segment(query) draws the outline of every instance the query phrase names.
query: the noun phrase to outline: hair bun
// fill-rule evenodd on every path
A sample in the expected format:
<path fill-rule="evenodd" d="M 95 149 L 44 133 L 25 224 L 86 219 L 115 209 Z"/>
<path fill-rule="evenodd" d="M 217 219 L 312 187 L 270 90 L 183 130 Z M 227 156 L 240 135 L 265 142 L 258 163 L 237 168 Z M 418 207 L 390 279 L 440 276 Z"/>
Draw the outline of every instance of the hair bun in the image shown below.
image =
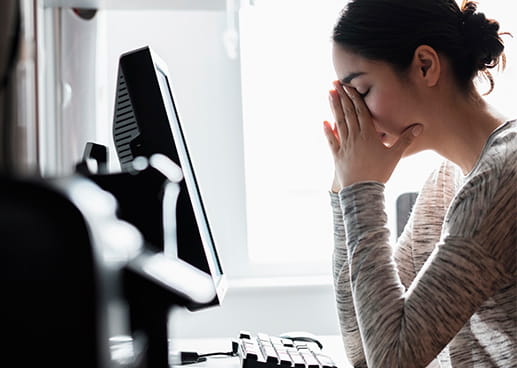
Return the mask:
<path fill-rule="evenodd" d="M 491 19 L 487 19 L 483 13 L 477 12 L 477 4 L 472 1 L 467 1 L 462 8 L 462 25 L 465 42 L 468 52 L 472 55 L 475 62 L 474 68 L 478 71 L 484 71 L 489 68 L 493 68 L 498 64 L 504 49 L 504 45 L 500 37 L 499 30 L 499 23 Z"/>

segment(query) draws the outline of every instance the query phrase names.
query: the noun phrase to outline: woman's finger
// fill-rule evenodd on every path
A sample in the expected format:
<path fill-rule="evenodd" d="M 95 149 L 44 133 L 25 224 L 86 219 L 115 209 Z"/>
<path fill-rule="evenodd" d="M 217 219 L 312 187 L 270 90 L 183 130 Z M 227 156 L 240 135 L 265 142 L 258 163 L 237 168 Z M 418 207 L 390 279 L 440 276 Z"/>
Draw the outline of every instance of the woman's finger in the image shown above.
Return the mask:
<path fill-rule="evenodd" d="M 397 141 L 391 146 L 390 151 L 394 152 L 399 158 L 403 155 L 404 151 L 409 147 L 416 137 L 422 133 L 423 129 L 423 125 L 419 124 L 415 124 L 405 129 Z"/>
<path fill-rule="evenodd" d="M 337 136 L 336 138 L 336 133 L 334 129 L 333 129 L 328 121 L 324 121 L 323 124 L 324 132 L 326 136 L 331 150 L 333 155 L 334 155 L 338 152 L 339 148 L 339 142 Z"/>
<path fill-rule="evenodd" d="M 334 84 L 338 93 L 340 97 L 342 108 L 344 113 L 349 135 L 354 135 L 360 131 L 358 118 L 355 109 L 355 107 L 347 92 L 344 91 L 346 87 L 342 85 L 340 81 L 335 81 Z"/>
<path fill-rule="evenodd" d="M 335 118 L 336 122 L 336 129 L 338 133 L 341 142 L 346 141 L 348 137 L 348 129 L 344 112 L 342 106 L 340 96 L 336 90 L 330 90 L 329 93 L 329 97 L 331 108 Z"/>
<path fill-rule="evenodd" d="M 365 103 L 363 97 L 361 97 L 355 88 L 344 86 L 346 92 L 352 102 L 357 118 L 357 125 L 359 130 L 367 133 L 368 134 L 375 134 L 375 128 L 372 122 L 371 115 L 368 108 Z"/>
<path fill-rule="evenodd" d="M 334 134 L 337 140 L 338 139 L 339 141 L 339 133 L 338 133 L 336 124 L 334 124 L 333 129 L 332 129 Z"/>

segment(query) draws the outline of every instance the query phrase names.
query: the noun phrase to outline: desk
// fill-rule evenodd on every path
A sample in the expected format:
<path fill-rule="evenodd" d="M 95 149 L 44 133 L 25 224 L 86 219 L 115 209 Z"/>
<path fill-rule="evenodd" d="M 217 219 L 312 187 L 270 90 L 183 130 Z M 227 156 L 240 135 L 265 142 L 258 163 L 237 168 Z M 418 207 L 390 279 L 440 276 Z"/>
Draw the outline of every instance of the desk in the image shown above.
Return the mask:
<path fill-rule="evenodd" d="M 194 351 L 200 354 L 214 352 L 224 352 L 231 351 L 232 341 L 236 337 L 230 337 L 226 338 L 187 339 L 173 339 L 171 342 L 171 351 Z M 323 345 L 323 351 L 332 358 L 339 368 L 352 368 L 345 355 L 342 341 L 340 336 L 317 336 Z M 173 365 L 174 368 L 183 368 L 187 367 L 198 368 L 240 368 L 240 361 L 238 357 L 210 357 L 207 361 L 195 364 L 181 366 L 177 365 Z"/>

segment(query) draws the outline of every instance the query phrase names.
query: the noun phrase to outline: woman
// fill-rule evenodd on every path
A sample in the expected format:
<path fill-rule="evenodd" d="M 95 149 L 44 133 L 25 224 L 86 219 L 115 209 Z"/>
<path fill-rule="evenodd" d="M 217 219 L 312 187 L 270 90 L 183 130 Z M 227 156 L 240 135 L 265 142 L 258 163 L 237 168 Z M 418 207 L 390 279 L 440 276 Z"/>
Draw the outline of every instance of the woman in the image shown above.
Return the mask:
<path fill-rule="evenodd" d="M 450 367 L 517 367 L 517 317 L 516 252 L 517 124 L 490 109 L 474 87 L 473 78 L 498 64 L 504 48 L 498 33 L 499 24 L 477 12 L 475 3 L 467 2 L 461 8 L 452 0 L 354 0 L 348 4 L 333 30 L 333 60 L 338 79 L 329 97 L 335 120 L 334 126 L 324 121 L 324 129 L 335 163 L 335 177 L 331 192 L 335 228 L 334 275 L 339 317 L 347 355 L 354 367 L 425 367 L 431 365 Z M 435 150 L 446 159 L 422 188 L 407 225 L 394 250 L 389 244 L 384 209 L 384 186 L 401 157 L 427 149 Z"/>

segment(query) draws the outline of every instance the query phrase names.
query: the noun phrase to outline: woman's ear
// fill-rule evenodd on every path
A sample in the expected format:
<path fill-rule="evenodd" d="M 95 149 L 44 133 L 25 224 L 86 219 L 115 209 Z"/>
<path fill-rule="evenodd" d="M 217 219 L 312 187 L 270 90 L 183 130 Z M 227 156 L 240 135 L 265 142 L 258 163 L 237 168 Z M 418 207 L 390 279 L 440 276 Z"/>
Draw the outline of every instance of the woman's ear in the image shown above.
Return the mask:
<path fill-rule="evenodd" d="M 413 71 L 416 75 L 417 79 L 424 83 L 428 87 L 432 87 L 436 86 L 440 78 L 441 72 L 441 67 L 439 55 L 432 47 L 425 45 L 421 45 L 415 50 L 412 62 L 412 67 Z"/>

